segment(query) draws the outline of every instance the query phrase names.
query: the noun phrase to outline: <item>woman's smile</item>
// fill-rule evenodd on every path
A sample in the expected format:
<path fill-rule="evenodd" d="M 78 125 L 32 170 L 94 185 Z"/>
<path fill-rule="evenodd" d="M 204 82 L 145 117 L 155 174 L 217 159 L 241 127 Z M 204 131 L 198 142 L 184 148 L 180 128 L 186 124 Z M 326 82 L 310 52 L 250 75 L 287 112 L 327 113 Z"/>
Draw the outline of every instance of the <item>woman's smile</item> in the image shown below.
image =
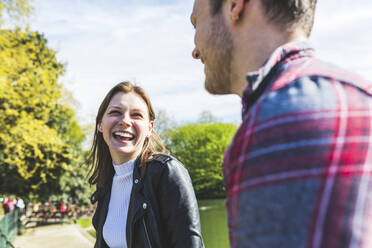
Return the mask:
<path fill-rule="evenodd" d="M 114 138 L 120 142 L 133 141 L 135 139 L 135 135 L 127 131 L 117 131 L 113 132 L 113 134 Z"/>

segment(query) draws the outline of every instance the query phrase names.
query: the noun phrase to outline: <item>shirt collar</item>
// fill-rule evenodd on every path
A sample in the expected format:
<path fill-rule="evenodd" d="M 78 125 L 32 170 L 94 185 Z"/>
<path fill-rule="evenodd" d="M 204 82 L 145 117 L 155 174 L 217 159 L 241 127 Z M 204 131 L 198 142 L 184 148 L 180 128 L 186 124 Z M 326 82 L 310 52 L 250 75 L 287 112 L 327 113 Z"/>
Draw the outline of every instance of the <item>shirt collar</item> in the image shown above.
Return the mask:
<path fill-rule="evenodd" d="M 113 166 L 115 171 L 115 175 L 122 175 L 131 174 L 133 170 L 135 161 L 135 159 L 129 161 L 119 165 L 115 165 L 113 162 Z"/>
<path fill-rule="evenodd" d="M 247 82 L 248 80 L 248 85 L 244 91 L 242 100 L 243 104 L 243 110 L 245 109 L 244 104 L 246 101 L 247 96 L 249 96 L 253 91 L 257 89 L 257 88 L 263 80 L 273 68 L 274 66 L 288 58 L 288 57 L 293 55 L 302 56 L 308 56 L 314 52 L 310 45 L 306 42 L 292 42 L 283 45 L 274 50 L 270 57 L 266 60 L 262 67 L 256 71 L 248 73 L 246 76 Z"/>

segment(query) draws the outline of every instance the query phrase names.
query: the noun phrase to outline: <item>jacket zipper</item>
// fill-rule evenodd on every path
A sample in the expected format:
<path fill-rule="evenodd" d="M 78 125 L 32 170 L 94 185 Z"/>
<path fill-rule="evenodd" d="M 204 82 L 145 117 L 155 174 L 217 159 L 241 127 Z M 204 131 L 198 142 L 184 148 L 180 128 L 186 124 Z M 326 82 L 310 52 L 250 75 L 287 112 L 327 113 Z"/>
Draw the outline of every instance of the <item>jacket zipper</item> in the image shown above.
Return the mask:
<path fill-rule="evenodd" d="M 145 233 L 148 243 L 150 248 L 152 248 L 148 233 L 146 225 L 144 219 L 142 219 L 143 225 L 144 225 Z"/>

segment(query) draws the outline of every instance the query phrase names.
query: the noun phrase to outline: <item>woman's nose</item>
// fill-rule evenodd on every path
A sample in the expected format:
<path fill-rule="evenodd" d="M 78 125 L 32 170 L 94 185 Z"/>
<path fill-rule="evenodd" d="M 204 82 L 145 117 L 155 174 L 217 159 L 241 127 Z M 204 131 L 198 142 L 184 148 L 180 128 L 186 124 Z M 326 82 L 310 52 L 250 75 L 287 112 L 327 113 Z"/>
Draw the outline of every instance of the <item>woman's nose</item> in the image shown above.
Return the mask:
<path fill-rule="evenodd" d="M 126 126 L 130 126 L 131 124 L 131 120 L 129 116 L 127 115 L 123 115 L 120 121 L 122 125 Z"/>

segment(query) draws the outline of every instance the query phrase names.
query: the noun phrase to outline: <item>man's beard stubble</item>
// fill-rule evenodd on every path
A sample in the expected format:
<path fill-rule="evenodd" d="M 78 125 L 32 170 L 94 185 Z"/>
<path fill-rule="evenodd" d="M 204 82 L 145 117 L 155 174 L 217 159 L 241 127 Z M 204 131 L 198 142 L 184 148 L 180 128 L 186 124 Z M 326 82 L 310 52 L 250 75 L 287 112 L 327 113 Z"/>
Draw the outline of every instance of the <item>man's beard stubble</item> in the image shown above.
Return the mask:
<path fill-rule="evenodd" d="M 234 50 L 233 41 L 231 35 L 224 22 L 221 14 L 216 14 L 214 21 L 212 23 L 212 31 L 208 41 L 210 48 L 210 61 L 206 70 L 205 88 L 209 93 L 214 94 L 230 94 L 232 86 L 232 76 L 231 72 L 232 60 L 233 48 Z"/>

